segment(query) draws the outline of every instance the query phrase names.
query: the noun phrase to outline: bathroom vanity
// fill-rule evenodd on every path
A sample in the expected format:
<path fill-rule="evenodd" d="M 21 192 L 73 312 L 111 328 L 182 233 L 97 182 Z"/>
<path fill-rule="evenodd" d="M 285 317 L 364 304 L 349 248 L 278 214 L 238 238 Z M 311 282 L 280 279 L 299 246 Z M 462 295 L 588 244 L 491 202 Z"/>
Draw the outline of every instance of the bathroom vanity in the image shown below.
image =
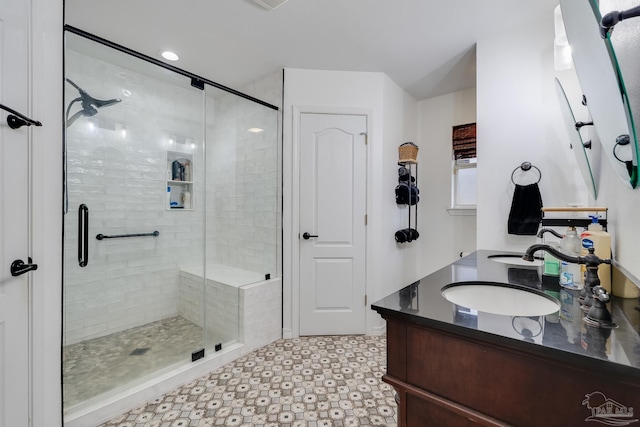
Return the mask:
<path fill-rule="evenodd" d="M 617 329 L 594 328 L 584 323 L 578 301 L 579 291 L 569 291 L 542 284 L 542 267 L 523 265 L 519 258 L 512 258 L 514 265 L 489 258 L 497 252 L 478 251 L 371 305 L 387 321 L 387 372 L 383 379 L 397 390 L 399 426 L 521 426 L 640 425 L 640 313 L 638 300 L 612 298 L 609 307 Z M 489 282 L 504 283 L 540 290 L 559 299 L 559 312 L 540 316 L 492 314 L 453 304 L 442 296 L 441 289 L 448 284 L 461 282 Z"/>

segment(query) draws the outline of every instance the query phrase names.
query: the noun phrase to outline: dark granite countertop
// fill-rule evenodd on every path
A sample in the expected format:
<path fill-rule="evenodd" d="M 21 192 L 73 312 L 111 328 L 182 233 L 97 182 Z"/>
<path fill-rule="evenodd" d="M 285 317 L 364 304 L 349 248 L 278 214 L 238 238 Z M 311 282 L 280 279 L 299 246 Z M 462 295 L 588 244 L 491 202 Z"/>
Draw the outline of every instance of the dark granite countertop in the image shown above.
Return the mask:
<path fill-rule="evenodd" d="M 543 281 L 542 267 L 506 264 L 492 260 L 489 256 L 513 252 L 481 250 L 473 253 L 372 304 L 372 309 L 384 316 L 392 316 L 418 324 L 548 357 L 614 375 L 620 375 L 630 380 L 640 379 L 640 315 L 638 299 L 624 299 L 613 297 L 608 305 L 614 321 L 619 327 L 612 329 L 595 328 L 584 323 L 578 300 L 580 291 L 565 290 L 545 276 Z M 556 313 L 544 316 L 509 316 L 480 312 L 453 304 L 442 296 L 440 288 L 451 283 L 477 281 L 505 283 L 538 289 L 558 299 L 562 308 Z"/>

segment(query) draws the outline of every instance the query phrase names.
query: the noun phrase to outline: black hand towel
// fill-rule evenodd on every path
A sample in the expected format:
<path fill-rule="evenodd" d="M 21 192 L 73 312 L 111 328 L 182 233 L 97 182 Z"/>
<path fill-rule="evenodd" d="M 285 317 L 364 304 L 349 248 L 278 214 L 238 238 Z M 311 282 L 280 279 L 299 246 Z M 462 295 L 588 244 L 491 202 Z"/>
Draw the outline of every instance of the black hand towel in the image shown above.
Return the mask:
<path fill-rule="evenodd" d="M 508 219 L 508 233 L 519 235 L 536 235 L 542 216 L 541 209 L 543 205 L 539 188 L 537 183 L 524 186 L 516 184 L 511 207 Z"/>

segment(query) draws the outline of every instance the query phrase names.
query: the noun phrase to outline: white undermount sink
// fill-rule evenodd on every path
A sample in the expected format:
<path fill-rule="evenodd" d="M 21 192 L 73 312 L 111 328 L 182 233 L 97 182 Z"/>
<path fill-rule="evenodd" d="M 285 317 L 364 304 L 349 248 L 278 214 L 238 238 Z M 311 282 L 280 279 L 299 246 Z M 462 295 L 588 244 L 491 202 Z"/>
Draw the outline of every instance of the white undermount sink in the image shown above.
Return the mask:
<path fill-rule="evenodd" d="M 487 258 L 493 261 L 512 265 L 525 266 L 530 266 L 537 267 L 543 265 L 543 260 L 536 258 L 532 261 L 527 261 L 522 259 L 522 255 L 516 254 L 498 254 L 494 255 L 489 255 Z"/>
<path fill-rule="evenodd" d="M 454 283 L 444 286 L 441 290 L 443 296 L 450 302 L 468 308 L 487 313 L 512 316 L 540 316 L 555 313 L 560 309 L 560 302 L 551 296 L 535 289 L 500 283 L 475 281 Z"/>

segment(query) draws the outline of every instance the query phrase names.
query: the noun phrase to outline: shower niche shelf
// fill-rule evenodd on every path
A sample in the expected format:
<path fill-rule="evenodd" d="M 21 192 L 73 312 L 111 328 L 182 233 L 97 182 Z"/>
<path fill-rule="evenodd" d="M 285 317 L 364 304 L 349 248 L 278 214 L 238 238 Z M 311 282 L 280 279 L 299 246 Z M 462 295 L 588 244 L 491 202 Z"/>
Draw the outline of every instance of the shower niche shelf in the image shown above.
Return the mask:
<path fill-rule="evenodd" d="M 167 175 L 166 188 L 167 192 L 165 206 L 167 210 L 194 210 L 193 189 L 193 154 L 174 151 L 167 151 Z"/>

